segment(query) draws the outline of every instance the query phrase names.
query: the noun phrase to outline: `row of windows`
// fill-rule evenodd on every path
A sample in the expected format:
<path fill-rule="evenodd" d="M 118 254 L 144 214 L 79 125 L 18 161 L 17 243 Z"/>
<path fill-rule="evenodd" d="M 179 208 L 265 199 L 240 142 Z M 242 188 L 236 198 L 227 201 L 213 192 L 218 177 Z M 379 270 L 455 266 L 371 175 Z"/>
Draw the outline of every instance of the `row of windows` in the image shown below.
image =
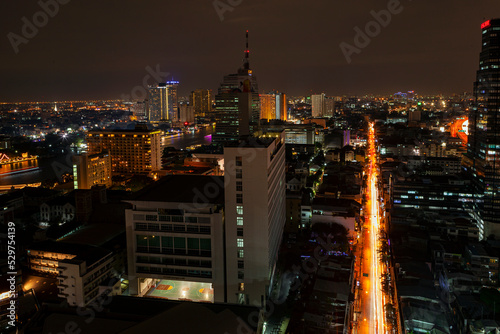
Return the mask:
<path fill-rule="evenodd" d="M 237 258 L 242 260 L 238 260 L 238 269 L 244 269 L 244 260 L 243 262 L 244 254 L 244 249 L 237 249 Z M 244 238 L 237 238 L 237 248 L 244 248 Z M 237 226 L 243 226 L 243 217 L 237 215 Z M 237 205 L 236 209 L 238 215 L 243 215 L 243 206 Z M 242 194 L 237 194 L 236 202 L 241 205 L 243 202 Z M 243 237 L 243 228 L 237 228 L 237 237 Z M 242 182 L 237 180 L 236 186 L 238 191 L 242 191 Z M 244 271 L 239 270 L 237 274 L 239 279 L 244 279 Z M 243 283 L 240 283 L 239 290 L 244 292 L 244 287 Z"/>
<path fill-rule="evenodd" d="M 150 256 L 137 256 L 136 261 L 138 263 L 161 264 L 168 265 L 183 266 L 200 267 L 204 267 L 208 268 L 212 267 L 212 261 L 208 260 L 191 259 L 179 258 L 166 257 Z"/>
<path fill-rule="evenodd" d="M 137 266 L 137 272 L 140 273 L 162 274 L 171 275 L 182 276 L 197 277 L 208 278 L 212 278 L 212 271 L 189 270 L 183 269 L 163 268 L 153 267 Z"/>
<path fill-rule="evenodd" d="M 141 246 L 137 246 L 137 252 L 140 253 L 158 254 L 173 255 L 187 256 L 206 257 L 212 257 L 212 252 L 208 250 L 192 250 L 188 249 L 188 250 L 180 248 L 181 249 L 177 249 L 165 247 L 159 248 L 161 247 L 148 246 L 150 247 Z"/>
<path fill-rule="evenodd" d="M 185 249 L 187 245 L 187 249 L 192 249 L 211 250 L 211 239 L 201 238 L 188 238 L 182 237 L 158 236 L 136 235 L 137 246 L 150 247 L 158 247 L 171 248 L 173 247 L 177 249 L 181 248 Z"/>
<path fill-rule="evenodd" d="M 211 234 L 211 226 L 188 225 L 168 224 L 146 223 L 135 223 L 135 231 L 150 231 L 154 232 L 177 233 L 204 234 Z"/>
<path fill-rule="evenodd" d="M 182 216 L 182 212 L 181 215 L 152 215 L 134 214 L 133 217 L 134 220 L 156 221 L 169 222 L 178 222 L 206 224 L 210 224 L 210 217 L 200 217 Z"/>

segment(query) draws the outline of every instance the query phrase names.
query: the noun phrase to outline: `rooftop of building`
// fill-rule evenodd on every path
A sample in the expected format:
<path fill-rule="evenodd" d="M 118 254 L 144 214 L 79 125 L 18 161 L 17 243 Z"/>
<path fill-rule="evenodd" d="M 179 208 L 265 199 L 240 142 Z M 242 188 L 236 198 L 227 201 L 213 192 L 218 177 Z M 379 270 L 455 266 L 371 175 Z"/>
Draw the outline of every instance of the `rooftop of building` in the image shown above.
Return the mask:
<path fill-rule="evenodd" d="M 359 209 L 361 206 L 357 201 L 349 199 L 341 199 L 325 197 L 315 197 L 313 201 L 313 208 L 318 210 L 322 209 L 324 210 L 336 208 L 345 208 L 347 209 L 351 207 Z"/>
<path fill-rule="evenodd" d="M 134 128 L 124 128 L 126 129 L 118 128 L 111 128 L 105 129 L 91 130 L 87 133 L 141 133 L 147 133 L 159 131 L 161 130 L 151 128 L 148 124 L 139 124 L 139 123 L 134 125 Z"/>
<path fill-rule="evenodd" d="M 34 198 L 51 197 L 61 193 L 58 191 L 41 187 L 24 187 L 24 188 L 16 190 L 14 190 L 8 193 L 9 194 L 13 196 L 21 196 L 30 198 Z"/>
<path fill-rule="evenodd" d="M 109 156 L 109 153 L 107 151 L 103 151 L 103 152 L 92 154 L 86 154 L 76 155 L 79 156 L 85 156 L 89 159 L 97 158 L 101 158 L 107 156 Z"/>
<path fill-rule="evenodd" d="M 257 333 L 256 323 L 259 315 L 259 308 L 243 305 L 239 305 L 185 302 L 160 299 L 140 298 L 125 296 L 113 296 L 101 311 L 96 310 L 96 318 L 92 321 L 88 321 L 88 317 L 83 317 L 78 313 L 76 308 L 72 309 L 46 305 L 32 324 L 33 328 L 40 329 L 42 333 L 53 333 L 64 332 L 68 322 L 74 322 L 77 329 L 81 329 L 81 333 L 93 333 L 97 334 L 114 333 L 139 333 L 162 332 L 168 328 L 168 332 L 175 333 L 204 333 L 208 334 L 217 333 L 236 333 L 242 331 L 246 333 Z"/>
<path fill-rule="evenodd" d="M 60 196 L 59 196 L 50 200 L 45 203 L 46 204 L 50 207 L 55 206 L 63 206 L 67 204 L 69 204 L 73 206 L 75 206 L 75 199 L 74 194 L 68 194 L 70 195 Z"/>
<path fill-rule="evenodd" d="M 125 232 L 125 227 L 122 223 L 121 225 L 115 224 L 94 224 L 90 225 L 86 225 L 77 231 L 63 238 L 60 242 L 75 244 L 98 246 L 102 246 L 114 238 Z"/>
<path fill-rule="evenodd" d="M 265 148 L 269 147 L 272 143 L 276 141 L 278 139 L 275 137 L 246 137 L 248 138 L 243 138 L 238 141 L 229 143 L 224 146 L 226 148 L 242 147 L 261 148 Z"/>
<path fill-rule="evenodd" d="M 109 250 L 99 247 L 87 245 L 79 244 L 75 244 L 66 242 L 46 241 L 41 242 L 32 244 L 31 246 L 27 247 L 27 251 L 33 250 L 40 251 L 63 254 L 75 255 L 75 258 L 71 259 L 70 262 L 75 263 L 79 263 L 86 262 L 87 266 L 89 266 L 94 263 L 111 253 Z"/>
<path fill-rule="evenodd" d="M 142 189 L 133 197 L 131 201 L 173 202 L 176 203 L 197 203 L 201 200 L 211 204 L 224 204 L 224 178 L 220 176 L 194 175 L 169 175 L 152 184 Z M 208 194 L 204 196 L 205 192 Z"/>

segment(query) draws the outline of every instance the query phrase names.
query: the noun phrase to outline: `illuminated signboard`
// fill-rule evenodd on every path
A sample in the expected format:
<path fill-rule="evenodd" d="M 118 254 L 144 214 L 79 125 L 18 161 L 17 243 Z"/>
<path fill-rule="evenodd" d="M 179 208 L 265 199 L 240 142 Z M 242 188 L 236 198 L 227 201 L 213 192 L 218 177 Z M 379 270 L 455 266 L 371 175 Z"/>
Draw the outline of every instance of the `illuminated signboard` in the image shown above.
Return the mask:
<path fill-rule="evenodd" d="M 487 28 L 491 26 L 491 24 L 490 20 L 487 21 L 481 24 L 481 29 L 483 29 Z"/>

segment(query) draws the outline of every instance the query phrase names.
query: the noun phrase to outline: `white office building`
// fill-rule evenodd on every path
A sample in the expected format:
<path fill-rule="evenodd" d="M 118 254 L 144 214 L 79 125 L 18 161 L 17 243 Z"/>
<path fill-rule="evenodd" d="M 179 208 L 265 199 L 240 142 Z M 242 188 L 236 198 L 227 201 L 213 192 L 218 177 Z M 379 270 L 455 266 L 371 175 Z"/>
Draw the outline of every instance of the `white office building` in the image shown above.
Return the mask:
<path fill-rule="evenodd" d="M 271 288 L 279 246 L 281 242 L 286 215 L 285 145 L 284 132 L 277 138 L 256 139 L 251 138 L 229 147 L 224 147 L 225 175 L 225 205 L 227 288 L 228 292 L 227 297 L 229 303 L 240 303 L 263 307 L 269 294 Z"/>
<path fill-rule="evenodd" d="M 205 302 L 225 302 L 224 269 L 223 204 L 224 193 L 223 188 L 223 177 L 195 175 L 170 175 L 160 180 L 151 186 L 144 189 L 132 200 L 127 201 L 133 205 L 132 209 L 126 210 L 126 226 L 128 257 L 128 266 L 131 295 Z"/>

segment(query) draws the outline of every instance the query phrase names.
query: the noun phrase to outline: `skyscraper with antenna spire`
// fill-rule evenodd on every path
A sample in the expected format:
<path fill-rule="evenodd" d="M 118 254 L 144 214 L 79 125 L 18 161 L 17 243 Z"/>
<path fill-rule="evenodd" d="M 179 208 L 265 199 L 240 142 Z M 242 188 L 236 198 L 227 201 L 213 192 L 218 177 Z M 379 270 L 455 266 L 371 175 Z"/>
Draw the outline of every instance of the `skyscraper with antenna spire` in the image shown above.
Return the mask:
<path fill-rule="evenodd" d="M 218 90 L 218 94 L 215 97 L 215 110 L 216 128 L 213 137 L 213 143 L 219 143 L 234 142 L 243 137 L 252 135 L 258 128 L 260 115 L 260 103 L 257 82 L 249 63 L 249 46 L 248 29 L 246 32 L 246 47 L 244 53 L 243 65 L 238 69 L 237 73 L 226 75 Z"/>

